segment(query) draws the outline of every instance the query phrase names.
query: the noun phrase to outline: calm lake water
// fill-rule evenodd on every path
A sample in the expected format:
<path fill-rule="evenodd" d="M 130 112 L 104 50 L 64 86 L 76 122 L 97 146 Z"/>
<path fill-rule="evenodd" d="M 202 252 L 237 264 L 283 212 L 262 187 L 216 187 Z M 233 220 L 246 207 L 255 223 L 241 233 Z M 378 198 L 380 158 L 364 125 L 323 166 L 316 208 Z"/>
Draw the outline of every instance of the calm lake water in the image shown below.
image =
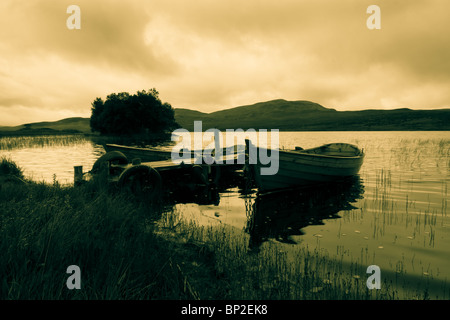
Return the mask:
<path fill-rule="evenodd" d="M 177 204 L 174 209 L 188 219 L 194 219 L 199 225 L 230 225 L 250 234 L 256 246 L 276 245 L 287 252 L 296 246 L 308 246 L 349 264 L 358 264 L 362 266 L 376 265 L 380 267 L 383 279 L 389 279 L 389 283 L 400 291 L 425 285 L 431 298 L 449 299 L 450 295 L 450 218 L 448 211 L 448 189 L 450 178 L 450 132 L 280 132 L 280 147 L 289 149 L 298 146 L 309 148 L 332 142 L 343 142 L 355 144 L 364 149 L 366 156 L 358 180 L 335 190 L 287 194 L 282 198 L 259 201 L 255 195 L 242 196 L 237 187 L 220 194 L 220 203 L 215 205 Z M 60 142 L 37 143 L 31 145 L 26 142 L 17 143 L 0 138 L 0 156 L 8 156 L 22 167 L 26 175 L 36 180 L 52 183 L 55 178 L 61 183 L 73 183 L 73 166 L 81 164 L 86 172 L 104 151 L 102 147 L 87 139 L 61 138 Z M 250 219 L 258 211 L 263 213 L 263 219 L 256 222 Z M 396 282 L 396 274 L 403 274 L 402 282 Z"/>

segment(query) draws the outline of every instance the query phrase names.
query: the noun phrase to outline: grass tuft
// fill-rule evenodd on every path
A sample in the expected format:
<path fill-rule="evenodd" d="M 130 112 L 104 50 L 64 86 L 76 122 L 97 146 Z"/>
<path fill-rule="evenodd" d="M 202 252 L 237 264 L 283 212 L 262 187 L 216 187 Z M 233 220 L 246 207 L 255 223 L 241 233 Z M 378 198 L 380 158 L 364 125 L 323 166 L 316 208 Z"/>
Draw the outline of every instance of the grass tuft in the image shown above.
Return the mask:
<path fill-rule="evenodd" d="M 24 178 L 23 172 L 21 168 L 13 161 L 10 159 L 6 157 L 2 157 L 0 160 L 0 176 L 13 176 L 22 179 Z"/>

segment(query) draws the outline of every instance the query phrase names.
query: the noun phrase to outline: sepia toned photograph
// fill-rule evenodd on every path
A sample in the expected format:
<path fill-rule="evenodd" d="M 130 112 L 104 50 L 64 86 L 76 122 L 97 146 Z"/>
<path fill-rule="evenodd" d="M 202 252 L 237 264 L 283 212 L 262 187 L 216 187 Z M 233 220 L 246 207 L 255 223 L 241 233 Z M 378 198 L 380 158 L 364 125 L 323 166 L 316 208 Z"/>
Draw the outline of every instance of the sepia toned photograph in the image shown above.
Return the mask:
<path fill-rule="evenodd" d="M 192 0 L 114 0 L 36 1 L 1 0 L 0 15 L 0 300 L 132 300 L 178 302 L 167 312 L 180 319 L 186 316 L 278 316 L 274 302 L 335 301 L 450 300 L 450 216 L 448 187 L 450 183 L 450 25 L 448 1 L 284 0 Z"/>

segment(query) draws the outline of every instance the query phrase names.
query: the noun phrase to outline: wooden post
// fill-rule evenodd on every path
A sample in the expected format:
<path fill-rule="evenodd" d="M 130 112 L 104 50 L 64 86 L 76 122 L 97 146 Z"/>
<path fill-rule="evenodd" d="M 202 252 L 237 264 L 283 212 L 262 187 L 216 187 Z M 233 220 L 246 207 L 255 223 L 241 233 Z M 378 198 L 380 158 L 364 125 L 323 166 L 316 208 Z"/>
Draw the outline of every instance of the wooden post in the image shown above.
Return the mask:
<path fill-rule="evenodd" d="M 74 166 L 74 185 L 76 186 L 81 184 L 83 180 L 83 167 L 81 166 Z"/>
<path fill-rule="evenodd" d="M 260 164 L 258 159 L 259 153 L 258 147 L 253 144 L 250 139 L 245 139 L 246 147 L 246 160 L 244 168 L 244 172 L 246 183 L 246 189 L 253 185 L 253 181 L 259 189 L 261 185 L 261 180 L 259 175 L 257 171 L 259 169 L 258 164 Z M 253 147 L 254 152 L 251 151 Z M 252 154 L 253 158 L 249 156 Z"/>
<path fill-rule="evenodd" d="M 249 139 L 245 139 L 245 163 L 246 165 L 249 164 L 249 157 L 250 143 L 251 143 Z"/>

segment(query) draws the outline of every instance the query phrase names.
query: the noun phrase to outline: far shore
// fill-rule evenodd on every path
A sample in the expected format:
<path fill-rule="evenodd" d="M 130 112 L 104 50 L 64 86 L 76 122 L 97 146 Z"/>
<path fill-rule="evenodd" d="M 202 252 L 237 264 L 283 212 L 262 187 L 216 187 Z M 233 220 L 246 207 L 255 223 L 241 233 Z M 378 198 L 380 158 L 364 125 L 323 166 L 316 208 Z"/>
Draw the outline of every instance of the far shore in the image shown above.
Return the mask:
<path fill-rule="evenodd" d="M 73 129 L 74 130 L 65 130 L 43 129 L 30 129 L 28 130 L 0 131 L 0 138 L 5 137 L 33 136 L 64 135 L 82 135 L 88 137 L 109 137 L 98 133 L 88 132 L 84 132 Z M 408 131 L 415 132 L 448 132 L 449 130 L 423 129 L 421 130 L 401 130 L 393 128 L 387 128 L 385 129 L 375 129 L 371 130 L 367 129 L 362 130 L 356 130 L 352 129 L 346 130 L 323 129 L 311 130 L 283 130 L 277 129 L 281 132 L 353 132 L 378 132 L 389 131 L 393 132 L 397 131 L 402 132 Z M 162 137 L 159 135 L 154 135 L 155 138 L 159 139 Z M 243 128 L 244 131 L 250 128 Z M 258 127 L 254 129 L 259 130 Z M 238 129 L 237 127 L 232 130 Z M 277 130 L 276 128 L 271 130 Z"/>

